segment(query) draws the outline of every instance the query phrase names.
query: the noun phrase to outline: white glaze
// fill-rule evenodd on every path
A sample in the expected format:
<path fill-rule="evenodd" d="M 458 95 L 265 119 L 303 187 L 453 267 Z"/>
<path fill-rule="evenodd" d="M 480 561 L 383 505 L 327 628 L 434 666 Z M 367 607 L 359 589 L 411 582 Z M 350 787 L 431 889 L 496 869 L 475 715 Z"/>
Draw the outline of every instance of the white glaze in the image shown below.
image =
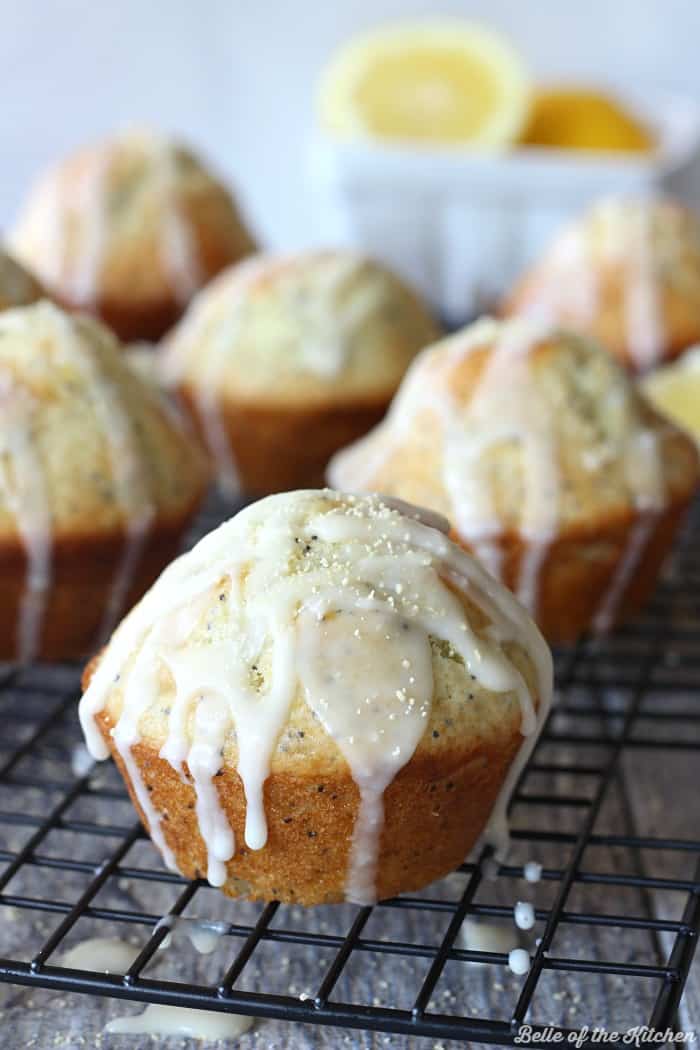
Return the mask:
<path fill-rule="evenodd" d="M 177 385 L 187 370 L 189 349 L 210 329 L 210 308 L 213 297 L 227 299 L 227 321 L 219 324 L 214 336 L 210 352 L 200 363 L 199 381 L 193 391 L 205 439 L 215 463 L 219 486 L 226 495 L 233 498 L 240 492 L 240 481 L 223 414 L 221 400 L 221 384 L 227 368 L 229 350 L 239 334 L 242 318 L 240 307 L 249 289 L 270 266 L 267 256 L 259 255 L 248 258 L 234 268 L 225 272 L 195 297 L 187 314 L 178 327 L 176 337 L 169 343 L 162 362 L 162 371 L 165 382 L 170 386 Z"/>
<path fill-rule="evenodd" d="M 311 293 L 294 305 L 298 323 L 306 333 L 301 344 L 301 366 L 321 378 L 332 379 L 340 374 L 347 365 L 357 331 L 379 306 L 381 289 L 373 282 L 354 290 L 352 295 L 344 301 L 344 288 L 358 275 L 366 264 L 362 258 L 346 253 L 339 254 L 323 253 L 315 267 L 315 285 Z M 295 257 L 289 257 L 289 264 L 295 264 Z"/>
<path fill-rule="evenodd" d="M 47 289 L 59 287 L 64 279 L 67 253 L 66 232 L 69 218 L 66 197 L 68 193 L 65 171 L 46 177 L 40 190 L 45 202 L 42 219 L 45 242 L 42 258 L 41 277 Z M 22 258 L 21 235 L 16 244 L 19 257 Z M 34 236 L 31 223 L 27 229 L 30 240 Z"/>
<path fill-rule="evenodd" d="M 16 385 L 10 372 L 0 374 L 0 400 L 3 412 L 3 426 L 0 435 L 0 490 L 7 505 L 14 518 L 25 549 L 27 564 L 25 586 L 21 602 L 17 638 L 17 655 L 20 663 L 27 664 L 35 658 L 39 648 L 48 592 L 52 576 L 52 530 L 51 511 L 44 467 L 38 454 L 32 430 L 35 407 L 31 394 Z"/>
<path fill-rule="evenodd" d="M 123 974 L 127 972 L 141 952 L 140 948 L 117 938 L 107 937 L 97 937 L 84 940 L 76 944 L 62 955 L 60 963 L 62 967 L 86 971 Z"/>
<path fill-rule="evenodd" d="M 466 919 L 460 928 L 458 939 L 460 946 L 467 950 L 504 954 L 509 954 L 513 949 L 518 947 L 518 936 L 513 926 L 478 921 L 473 919 Z M 479 962 L 474 962 L 473 965 L 486 965 Z"/>
<path fill-rule="evenodd" d="M 161 262 L 176 301 L 185 306 L 205 281 L 198 244 L 178 194 L 178 176 L 175 150 L 171 143 L 150 133 L 131 130 L 122 137 L 102 145 L 86 158 L 77 174 L 73 169 L 62 168 L 49 176 L 42 188 L 42 222 L 43 250 L 40 269 L 49 287 L 63 290 L 67 298 L 76 305 L 95 311 L 101 296 L 101 275 L 110 246 L 111 228 L 110 204 L 111 176 L 121 151 L 143 151 L 144 167 L 143 181 L 152 183 L 142 192 L 154 194 L 158 210 L 156 236 Z"/>
<path fill-rule="evenodd" d="M 253 1024 L 253 1019 L 243 1015 L 224 1013 L 158 1004 L 149 1004 L 141 1014 L 113 1019 L 105 1027 L 105 1032 L 112 1034 L 153 1035 L 170 1035 L 188 1037 L 200 1040 L 227 1040 L 236 1038 L 250 1029 Z"/>
<path fill-rule="evenodd" d="M 120 1034 L 180 1035 L 200 1039 L 229 1039 L 244 1033 L 253 1025 L 253 1019 L 242 1015 L 221 1014 L 184 1008 L 151 1004 L 139 1015 L 114 1019 L 106 1025 L 105 1032 Z M 125 974 L 140 955 L 141 948 L 116 938 L 96 937 L 79 942 L 62 955 L 60 962 L 61 967 L 91 972 Z M 156 927 L 164 925 L 174 931 L 182 930 L 199 953 L 208 955 L 214 950 L 229 924 L 167 916 Z M 170 935 L 161 943 L 160 949 L 167 947 Z"/>
<path fill-rule="evenodd" d="M 75 181 L 64 179 L 61 183 L 63 190 L 73 196 L 68 198 L 69 207 L 79 215 L 82 226 L 82 238 L 79 248 L 67 257 L 72 267 L 65 275 L 57 274 L 59 282 L 62 276 L 67 285 L 67 299 L 81 307 L 94 308 L 98 301 L 100 292 L 99 281 L 107 240 L 107 198 L 109 167 L 112 154 L 107 150 L 90 168 L 86 166 Z M 71 236 L 71 216 L 66 209 L 61 235 L 67 239 Z M 59 199 L 55 204 L 63 209 L 67 203 Z"/>
<path fill-rule="evenodd" d="M 526 974 L 530 968 L 530 956 L 526 950 L 521 948 L 516 948 L 510 951 L 508 958 L 508 965 L 511 971 L 516 975 L 521 976 Z"/>
<path fill-rule="evenodd" d="M 658 363 L 666 347 L 668 335 L 665 328 L 655 256 L 654 220 L 659 204 L 652 199 L 644 200 L 609 199 L 600 203 L 578 223 L 564 232 L 552 247 L 545 263 L 550 273 L 534 298 L 520 307 L 522 315 L 553 325 L 565 324 L 586 329 L 594 323 L 602 306 L 602 292 L 599 267 L 613 265 L 622 277 L 622 317 L 625 343 L 635 370 L 646 371 Z"/>
<path fill-rule="evenodd" d="M 653 225 L 653 208 L 648 204 L 632 209 L 627 217 L 628 229 L 627 235 L 628 263 L 624 302 L 626 339 L 630 355 L 637 371 L 647 371 L 659 361 L 665 348 L 666 342 L 657 277 L 654 264 Z"/>
<path fill-rule="evenodd" d="M 75 367 L 91 394 L 91 402 L 107 444 L 117 503 L 123 515 L 126 535 L 124 551 L 112 583 L 98 640 L 102 641 L 110 634 L 123 609 L 156 515 L 150 483 L 143 459 L 143 451 L 138 440 L 131 417 L 120 390 L 102 371 L 98 357 L 76 332 L 70 316 L 54 309 L 52 322 L 60 337 L 60 347 L 63 357 Z"/>
<path fill-rule="evenodd" d="M 452 509 L 457 531 L 492 575 L 500 579 L 504 554 L 498 542 L 504 527 L 492 502 L 492 490 L 483 457 L 495 443 L 514 441 L 522 447 L 524 498 L 519 531 L 526 544 L 515 589 L 519 599 L 536 619 L 541 573 L 551 544 L 560 531 L 560 485 L 555 428 L 552 407 L 531 379 L 529 359 L 531 350 L 546 333 L 540 321 L 516 319 L 501 325 L 486 319 L 421 354 L 410 370 L 384 422 L 370 435 L 333 457 L 327 475 L 337 488 L 360 491 L 372 489 L 378 473 L 414 427 L 439 425 L 442 437 L 442 481 Z M 623 403 L 622 410 L 628 412 L 626 444 L 620 449 L 628 491 L 641 520 L 629 532 L 624 550 L 593 620 L 592 629 L 599 634 L 610 629 L 667 501 L 659 434 L 642 424 Z M 467 406 L 455 403 L 450 387 L 450 375 L 455 365 L 476 349 L 491 343 L 492 348 Z M 601 464 L 591 457 L 590 469 L 601 469 Z M 426 361 L 435 374 L 426 378 Z"/>
<path fill-rule="evenodd" d="M 344 497 L 341 504 L 296 523 L 292 512 L 296 499 L 318 499 L 313 493 L 262 500 L 216 530 L 172 565 L 117 629 L 80 704 L 80 718 L 91 753 L 102 759 L 109 753 L 95 724 L 118 676 L 123 675 L 122 712 L 112 733 L 149 823 L 153 840 L 172 864 L 159 821 L 131 754 L 143 715 L 158 700 L 160 667 L 167 667 L 176 689 L 161 755 L 181 774 L 185 764 L 194 780 L 199 828 L 208 852 L 208 879 L 221 886 L 236 843 L 219 801 L 215 776 L 228 735 L 235 729 L 239 771 L 247 802 L 245 840 L 250 849 L 261 849 L 268 839 L 262 791 L 276 743 L 298 689 L 345 756 L 361 794 L 346 885 L 347 898 L 363 903 L 374 900 L 374 877 L 382 819 L 383 791 L 414 753 L 429 715 L 433 688 L 428 634 L 449 642 L 484 689 L 515 694 L 521 705 L 523 736 L 530 737 L 550 705 L 552 660 L 542 638 L 514 600 L 444 534 L 375 500 Z M 324 568 L 291 575 L 273 570 L 295 556 L 297 542 L 310 542 L 316 536 L 331 548 Z M 228 627 L 201 645 L 187 644 L 193 629 L 221 595 L 227 595 Z M 502 647 L 514 640 L 531 655 L 538 675 L 538 711 L 521 675 Z M 443 581 L 468 594 L 491 622 L 486 638 L 475 635 L 456 596 Z M 271 647 L 269 685 L 262 696 L 250 682 L 250 665 Z"/>
<path fill-rule="evenodd" d="M 229 924 L 223 921 L 203 920 L 181 916 L 169 915 L 161 919 L 155 929 L 164 927 L 170 931 L 159 945 L 159 950 L 168 949 L 173 941 L 182 937 L 186 938 L 199 954 L 208 955 L 215 951 L 223 937 L 229 929 Z"/>
<path fill-rule="evenodd" d="M 123 513 L 126 533 L 125 549 L 107 601 L 101 639 L 108 633 L 121 612 L 155 514 L 148 477 L 143 465 L 142 452 L 123 398 L 116 386 L 101 370 L 98 357 L 77 331 L 71 317 L 47 302 L 41 305 L 47 330 L 57 337 L 58 354 L 76 370 L 90 393 L 90 400 L 108 445 L 117 501 Z M 44 475 L 31 434 L 36 408 L 28 394 L 7 375 L 0 377 L 1 395 L 7 399 L 4 441 L 4 448 L 9 459 L 17 461 L 15 486 L 5 485 L 5 495 L 16 517 L 28 554 L 30 565 L 24 634 L 27 639 L 26 649 L 35 650 L 43 607 L 42 596 L 48 588 L 51 578 L 51 513 Z M 2 319 L 1 325 L 15 328 L 24 324 L 22 312 L 7 312 Z"/>
<path fill-rule="evenodd" d="M 535 915 L 533 906 L 530 902 L 518 901 L 515 906 L 514 911 L 514 918 L 516 926 L 520 929 L 524 930 L 528 930 L 532 929 L 535 923 Z"/>
<path fill-rule="evenodd" d="M 523 876 L 526 881 L 530 883 L 538 883 L 542 876 L 542 865 L 536 861 L 532 860 L 525 863 L 523 870 Z"/>
<path fill-rule="evenodd" d="M 71 770 L 75 777 L 82 778 L 88 774 L 95 764 L 95 760 L 83 743 L 75 746 L 71 753 Z"/>
<path fill-rule="evenodd" d="M 151 1004 L 139 1015 L 114 1019 L 105 1026 L 105 1032 L 116 1034 L 181 1035 L 203 1040 L 230 1039 L 242 1034 L 252 1026 L 253 1019 L 242 1015 L 213 1013 L 209 1011 Z M 141 948 L 116 938 L 97 937 L 81 941 L 62 955 L 60 962 L 61 967 L 91 972 L 125 974 L 140 954 Z M 214 950 L 221 934 L 216 928 L 227 924 L 210 923 L 166 917 L 161 923 L 186 928 L 190 941 L 200 953 L 207 954 Z"/>
<path fill-rule="evenodd" d="M 442 515 L 428 508 L 412 504 L 398 498 L 379 494 L 382 501 L 385 505 L 396 510 L 401 514 L 407 517 L 412 518 L 426 526 L 436 529 L 444 534 L 449 535 L 451 528 L 449 520 Z"/>
<path fill-rule="evenodd" d="M 98 643 L 108 638 L 124 609 L 140 563 L 151 534 L 151 530 L 155 517 L 155 508 L 149 500 L 139 508 L 122 505 L 126 513 L 125 546 L 110 587 L 102 623 L 98 631 Z"/>
<path fill-rule="evenodd" d="M 114 383 L 102 372 L 97 355 L 77 330 L 71 317 L 47 302 L 34 311 L 42 310 L 47 333 L 56 338 L 56 355 L 76 369 L 84 383 L 108 446 L 117 500 L 123 514 L 126 537 L 125 548 L 108 597 L 99 642 L 108 634 L 122 611 L 155 515 L 149 480 L 143 465 L 142 452 L 121 394 Z M 3 432 L 0 440 L 0 484 L 6 503 L 14 516 L 26 551 L 28 566 L 18 632 L 18 659 L 25 663 L 34 659 L 39 647 L 47 596 L 52 577 L 53 531 L 51 506 L 44 468 L 39 455 L 34 434 L 38 409 L 30 394 L 8 373 L 0 375 L 0 397 L 3 403 Z M 9 311 L 2 316 L 1 326 L 15 329 L 24 323 L 23 312 Z"/>
<path fill-rule="evenodd" d="M 592 247 L 588 229 L 579 225 L 565 230 L 552 245 L 546 259 L 545 266 L 553 276 L 539 285 L 533 298 L 517 304 L 517 316 L 553 330 L 565 326 L 575 329 L 580 325 L 583 329 L 594 321 L 600 301 L 600 291 L 597 268 L 592 262 Z"/>
<path fill-rule="evenodd" d="M 503 555 L 497 541 L 503 529 L 483 460 L 493 445 L 512 442 L 519 444 L 523 458 L 524 500 L 520 530 L 526 543 L 516 590 L 519 599 L 533 616 L 537 611 L 540 570 L 558 526 L 559 477 L 551 414 L 530 374 L 530 353 L 546 331 L 541 324 L 516 320 L 500 326 L 487 318 L 441 344 L 444 372 L 437 380 L 440 389 L 431 396 L 423 376 L 425 356 L 421 354 L 407 376 L 381 430 L 385 443 L 385 451 L 367 458 L 363 440 L 332 459 L 327 476 L 341 489 L 367 489 L 382 460 L 389 456 L 425 409 L 431 409 L 430 425 L 440 425 L 443 443 L 442 480 L 451 505 L 457 530 L 491 574 L 500 579 Z M 467 405 L 456 402 L 450 390 L 450 374 L 462 359 L 492 341 L 493 346 Z"/>
<path fill-rule="evenodd" d="M 206 281 L 197 241 L 194 236 L 192 227 L 182 207 L 178 194 L 178 179 L 175 154 L 171 146 L 164 139 L 156 147 L 156 175 L 162 211 L 161 226 L 159 230 L 161 256 L 177 301 L 182 306 L 186 305 Z"/>
<path fill-rule="evenodd" d="M 431 652 L 428 635 L 422 626 L 369 606 L 350 614 L 358 626 L 349 629 L 346 615 L 324 620 L 329 605 L 319 607 L 300 619 L 300 676 L 305 683 L 307 702 L 343 753 L 360 792 L 360 806 L 355 823 L 345 893 L 347 900 L 362 904 L 375 900 L 375 868 L 383 822 L 383 793 L 413 753 L 423 733 L 430 710 L 433 687 Z M 371 681 L 366 680 L 368 663 L 374 669 Z"/>

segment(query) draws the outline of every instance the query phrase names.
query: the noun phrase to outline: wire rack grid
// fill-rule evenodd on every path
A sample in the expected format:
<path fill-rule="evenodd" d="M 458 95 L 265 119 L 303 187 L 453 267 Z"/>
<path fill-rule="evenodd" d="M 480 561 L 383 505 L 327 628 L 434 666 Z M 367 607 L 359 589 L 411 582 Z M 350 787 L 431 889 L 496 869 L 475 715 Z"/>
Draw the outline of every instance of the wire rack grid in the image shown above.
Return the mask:
<path fill-rule="evenodd" d="M 655 826 L 644 826 L 643 788 L 663 770 L 697 760 L 700 743 L 700 597 L 700 509 L 697 505 L 646 616 L 606 641 L 586 641 L 557 654 L 557 703 L 511 802 L 513 848 L 509 863 L 489 873 L 483 848 L 453 875 L 421 893 L 366 907 L 342 906 L 305 910 L 275 903 L 259 905 L 227 900 L 201 882 L 188 882 L 164 869 L 139 825 L 112 764 L 76 770 L 78 667 L 64 665 L 3 672 L 0 693 L 3 732 L 0 744 L 0 914 L 16 921 L 0 924 L 0 981 L 35 987 L 334 1026 L 511 1045 L 522 1022 L 567 1033 L 600 1024 L 673 1026 L 700 930 L 700 840 L 667 835 L 664 812 L 657 813 Z M 531 970 L 517 978 L 508 969 L 506 952 L 470 943 L 464 928 L 487 922 L 513 931 L 513 904 L 534 896 L 536 926 L 530 937 Z M 102 974 L 60 965 L 64 948 L 95 932 L 136 939 L 139 955 L 124 974 Z M 225 932 L 214 955 L 196 959 L 188 975 L 162 946 L 168 930 L 158 922 L 166 915 L 217 919 Z M 227 509 L 215 501 L 198 522 L 197 535 L 222 519 Z M 541 882 L 534 887 L 522 880 L 526 860 L 542 863 Z"/>

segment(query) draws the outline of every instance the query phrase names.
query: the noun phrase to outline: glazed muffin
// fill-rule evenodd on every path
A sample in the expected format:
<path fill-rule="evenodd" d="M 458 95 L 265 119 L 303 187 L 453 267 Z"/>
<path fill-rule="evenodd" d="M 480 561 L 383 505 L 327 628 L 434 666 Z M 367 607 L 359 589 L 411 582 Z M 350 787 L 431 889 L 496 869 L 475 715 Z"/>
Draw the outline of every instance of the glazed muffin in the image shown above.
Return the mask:
<path fill-rule="evenodd" d="M 328 475 L 333 486 L 354 491 L 379 491 L 428 506 L 452 518 L 455 539 L 478 556 L 484 565 L 518 595 L 550 641 L 572 641 L 585 631 L 604 632 L 638 612 L 650 595 L 663 559 L 698 481 L 698 457 L 691 439 L 653 411 L 615 360 L 590 339 L 518 320 L 500 322 L 486 319 L 437 344 L 419 357 L 408 374 L 385 421 L 367 437 L 333 458 Z"/>
<path fill-rule="evenodd" d="M 596 338 L 633 372 L 643 372 L 675 357 L 700 339 L 700 223 L 693 213 L 675 201 L 664 199 L 611 199 L 598 204 L 555 239 L 541 261 L 525 274 L 505 302 L 503 314 L 524 316 L 568 328 Z"/>
<path fill-rule="evenodd" d="M 25 662 L 38 658 L 50 660 L 79 657 L 107 635 L 121 613 L 137 599 L 178 550 L 182 534 L 204 495 L 208 479 L 207 461 L 194 442 L 180 430 L 157 394 L 129 369 L 112 334 L 99 323 L 83 316 L 71 316 L 46 301 L 0 313 L 0 563 L 3 601 L 0 605 L 0 659 Z"/>
<path fill-rule="evenodd" d="M 437 336 L 436 324 L 417 296 L 383 266 L 347 251 L 317 251 L 293 255 L 259 256 L 225 272 L 201 293 L 163 349 L 162 368 L 167 382 L 178 390 L 190 407 L 213 454 L 224 490 L 260 493 L 321 484 L 326 463 L 333 452 L 365 432 L 381 418 L 414 354 Z"/>
<path fill-rule="evenodd" d="M 8 254 L 0 248 L 0 311 L 14 307 L 28 305 L 39 300 L 44 294 L 42 289 L 37 280 Z"/>
<path fill-rule="evenodd" d="M 50 169 L 30 193 L 10 240 L 19 259 L 36 272 L 57 302 L 101 317 L 123 340 L 157 340 L 175 323 L 194 294 L 214 275 L 253 250 L 253 242 L 228 191 L 186 147 L 150 132 L 132 131 L 78 151 Z"/>
<path fill-rule="evenodd" d="M 506 801 L 514 780 L 530 752 L 549 706 L 552 670 L 548 648 L 523 609 L 419 510 L 372 497 L 345 496 L 326 490 L 273 495 L 245 509 L 172 564 L 117 629 L 105 651 L 87 668 L 79 717 L 94 757 L 114 756 L 145 825 L 168 865 L 189 877 L 206 877 L 228 895 L 311 904 L 348 900 L 363 903 L 421 887 L 459 865 L 491 817 L 488 836 L 502 851 L 507 842 Z"/>

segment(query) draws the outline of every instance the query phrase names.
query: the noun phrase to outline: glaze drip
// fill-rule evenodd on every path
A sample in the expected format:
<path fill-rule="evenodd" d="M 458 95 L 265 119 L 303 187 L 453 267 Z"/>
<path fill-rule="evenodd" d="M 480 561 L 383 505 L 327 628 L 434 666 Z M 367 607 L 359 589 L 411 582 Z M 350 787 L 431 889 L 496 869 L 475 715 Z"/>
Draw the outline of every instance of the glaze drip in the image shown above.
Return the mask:
<path fill-rule="evenodd" d="M 367 457 L 363 440 L 332 460 L 328 476 L 339 488 L 370 489 L 373 475 L 427 409 L 440 428 L 443 445 L 442 480 L 449 498 L 458 533 L 468 542 L 488 571 L 501 580 L 503 565 L 499 537 L 503 529 L 484 458 L 494 446 L 512 444 L 519 446 L 523 460 L 524 501 L 520 528 L 526 543 L 516 590 L 519 599 L 533 616 L 537 611 L 540 570 L 557 529 L 560 482 L 551 413 L 531 375 L 530 355 L 546 331 L 539 325 L 514 321 L 500 327 L 487 319 L 439 344 L 446 348 L 435 391 L 426 388 L 423 354 L 408 374 L 388 416 L 379 429 L 385 444 L 384 451 Z M 494 345 L 467 404 L 458 401 L 450 387 L 450 376 L 464 358 L 483 347 L 491 339 Z"/>
<path fill-rule="evenodd" d="M 161 187 L 162 219 L 160 234 L 161 254 L 177 300 L 181 307 L 186 306 L 205 281 L 199 247 L 177 192 L 178 181 L 176 157 L 171 146 L 162 140 L 156 147 L 156 165 L 157 179 Z"/>
<path fill-rule="evenodd" d="M 68 293 L 71 301 L 82 307 L 94 308 L 99 298 L 100 280 L 104 255 L 107 244 L 107 193 L 109 169 L 111 154 L 105 153 L 91 168 L 87 168 L 74 183 L 69 178 L 62 178 L 58 184 L 60 191 L 54 206 L 62 212 L 54 266 L 54 276 L 59 283 L 63 266 L 68 265 Z M 82 216 L 83 236 L 80 250 L 69 255 L 68 246 L 72 231 L 71 215 L 66 207 L 65 195 L 69 201 L 74 200 L 76 211 Z"/>
<path fill-rule="evenodd" d="M 384 791 L 416 751 L 429 716 L 433 690 L 431 638 L 445 642 L 484 689 L 518 697 L 524 736 L 532 734 L 551 694 L 551 660 L 540 635 L 513 599 L 438 530 L 383 503 L 381 499 L 298 492 L 261 501 L 217 529 L 169 567 L 117 629 L 80 704 L 80 718 L 91 754 L 104 759 L 109 752 L 94 719 L 120 690 L 121 707 L 113 732 L 156 844 L 169 862 L 173 856 L 130 751 L 141 739 L 139 728 L 169 681 L 172 694 L 162 755 L 178 773 L 192 778 L 200 833 L 207 850 L 209 882 L 222 886 L 236 845 L 217 788 L 216 773 L 235 740 L 236 764 L 246 798 L 245 844 L 251 849 L 262 849 L 268 839 L 263 789 L 280 736 L 294 703 L 305 702 L 340 748 L 360 795 L 346 877 L 346 899 L 367 904 L 375 899 L 376 865 L 381 843 Z M 532 656 L 538 675 L 538 706 L 507 648 L 514 641 Z M 465 593 L 489 621 L 477 635 L 457 594 Z M 299 564 L 300 552 L 322 543 L 322 560 L 309 566 Z"/>
<path fill-rule="evenodd" d="M 200 382 L 193 391 L 206 442 L 216 466 L 218 482 L 222 492 L 233 498 L 241 491 L 237 467 L 227 432 L 221 402 L 221 387 L 228 365 L 228 355 L 240 333 L 242 321 L 241 309 L 248 291 L 268 268 L 267 256 L 250 257 L 215 279 L 209 287 L 196 296 L 189 311 L 177 330 L 177 337 L 170 342 L 162 364 L 163 375 L 168 385 L 176 385 L 184 376 L 188 363 L 188 348 L 197 342 L 211 326 L 210 305 L 214 295 L 214 303 L 224 298 L 227 303 L 227 316 L 214 335 L 211 354 L 202 362 Z"/>
<path fill-rule="evenodd" d="M 666 238 L 661 265 L 656 261 L 659 237 L 655 231 L 655 221 L 663 222 L 663 203 L 652 199 L 626 200 L 610 199 L 601 202 L 579 223 L 565 231 L 553 245 L 544 265 L 553 271 L 533 301 L 518 305 L 517 313 L 552 325 L 563 324 L 586 329 L 595 324 L 600 313 L 606 309 L 604 286 L 601 268 L 610 267 L 612 281 L 619 280 L 621 287 L 621 328 L 627 352 L 636 371 L 647 371 L 662 359 L 668 340 L 660 296 L 671 238 Z M 680 259 L 673 256 L 674 265 L 680 265 Z"/>
<path fill-rule="evenodd" d="M 44 467 L 39 456 L 32 430 L 35 411 L 35 404 L 30 394 L 16 385 L 11 373 L 3 371 L 0 375 L 0 402 L 3 412 L 3 427 L 0 436 L 0 490 L 7 505 L 14 517 L 25 549 L 27 564 L 25 587 L 20 607 L 17 642 L 17 656 L 21 664 L 29 663 L 35 658 L 39 648 L 47 597 L 52 577 L 52 521 Z"/>
<path fill-rule="evenodd" d="M 122 1034 L 156 1036 L 174 1036 L 187 1037 L 198 1040 L 229 1041 L 238 1037 L 250 1029 L 254 1023 L 253 1018 L 244 1015 L 216 1013 L 208 1010 L 202 1010 L 159 1004 L 149 1004 L 141 1014 L 116 1018 L 106 1024 L 104 1031 L 111 1034 Z"/>
<path fill-rule="evenodd" d="M 142 450 L 121 392 L 103 371 L 97 354 L 69 315 L 46 302 L 30 308 L 32 317 L 41 319 L 47 340 L 52 340 L 57 370 L 67 363 L 76 372 L 89 397 L 108 448 L 116 501 L 123 515 L 125 538 L 124 552 L 110 591 L 99 641 L 108 635 L 122 611 L 128 595 L 155 517 L 150 480 L 143 464 Z M 48 593 L 52 582 L 54 533 L 50 493 L 37 435 L 41 422 L 42 407 L 30 392 L 29 386 L 8 370 L 0 373 L 0 399 L 3 411 L 3 432 L 0 441 L 0 488 L 8 508 L 14 516 L 27 556 L 26 586 L 21 605 L 17 651 L 20 663 L 32 662 L 39 650 Z M 0 318 L 0 333 L 20 331 L 26 322 L 25 310 L 4 312 Z"/>
<path fill-rule="evenodd" d="M 125 533 L 124 550 L 110 591 L 100 632 L 99 642 L 109 636 L 125 604 L 156 516 L 150 481 L 143 460 L 143 452 L 121 392 L 103 373 L 98 358 L 76 334 L 70 316 L 54 310 L 53 322 L 59 334 L 62 354 L 76 369 L 87 389 L 92 392 L 92 404 L 108 446 L 116 500 L 123 514 Z"/>
<path fill-rule="evenodd" d="M 533 616 L 537 611 L 539 574 L 550 544 L 556 533 L 558 518 L 559 476 L 551 413 L 532 378 L 529 356 L 545 332 L 537 326 L 505 326 L 487 361 L 465 413 L 454 404 L 447 424 L 444 477 L 455 509 L 455 517 L 460 533 L 473 542 L 488 568 L 500 579 L 501 565 L 497 547 L 488 541 L 501 530 L 498 515 L 492 501 L 491 485 L 483 470 L 483 457 L 493 446 L 515 442 L 521 448 L 524 497 L 520 528 L 526 544 L 516 589 L 517 596 Z"/>
<path fill-rule="evenodd" d="M 513 588 L 522 604 L 537 619 L 543 571 L 552 545 L 561 532 L 564 497 L 557 414 L 562 409 L 555 398 L 550 398 L 532 363 L 537 349 L 551 339 L 566 338 L 536 322 L 516 319 L 501 323 L 485 319 L 429 349 L 412 366 L 385 420 L 372 433 L 335 456 L 328 469 L 329 481 L 342 490 L 366 491 L 382 485 L 384 468 L 405 442 L 413 441 L 422 428 L 439 435 L 441 482 L 459 535 L 496 579 L 503 579 L 504 564 L 502 538 L 508 527 L 496 500 L 497 466 L 488 459 L 495 446 L 518 446 L 522 492 L 516 529 L 524 547 Z M 623 482 L 635 510 L 641 514 L 641 521 L 628 532 L 622 555 L 612 570 L 609 585 L 592 625 L 598 633 L 611 628 L 667 501 L 659 431 L 645 421 L 632 394 L 622 384 L 606 394 L 621 437 L 600 455 L 616 455 L 622 464 Z M 459 388 L 461 367 L 472 354 L 487 347 L 489 351 L 466 402 Z M 589 466 L 583 461 L 584 470 L 601 469 L 597 459 Z"/>
<path fill-rule="evenodd" d="M 177 301 L 184 306 L 202 285 L 203 275 L 199 247 L 183 208 L 178 189 L 177 151 L 168 141 L 148 133 L 132 131 L 97 149 L 76 173 L 64 168 L 54 174 L 45 185 L 47 201 L 43 214 L 48 236 L 46 250 L 41 260 L 41 268 L 49 285 L 66 291 L 66 298 L 79 306 L 95 312 L 102 296 L 101 278 L 114 236 L 114 213 L 119 192 L 118 170 L 122 155 L 133 154 L 142 160 L 142 172 L 128 188 L 137 196 L 153 195 L 158 211 L 156 236 L 159 255 Z"/>

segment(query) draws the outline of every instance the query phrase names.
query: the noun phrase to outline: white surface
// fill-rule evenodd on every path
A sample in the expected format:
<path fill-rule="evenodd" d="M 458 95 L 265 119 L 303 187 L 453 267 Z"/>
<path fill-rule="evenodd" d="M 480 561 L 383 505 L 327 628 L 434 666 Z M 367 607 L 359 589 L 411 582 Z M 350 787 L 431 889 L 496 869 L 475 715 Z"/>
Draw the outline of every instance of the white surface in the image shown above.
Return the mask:
<path fill-rule="evenodd" d="M 202 0 L 197 5 L 188 0 L 120 0 L 120 4 L 92 3 L 88 0 L 0 0 L 0 63 L 4 87 L 0 118 L 0 228 L 8 224 L 29 178 L 41 166 L 75 144 L 127 122 L 146 121 L 180 131 L 204 148 L 226 173 L 236 178 L 257 229 L 271 244 L 295 246 L 314 240 L 313 208 L 303 179 L 303 160 L 310 124 L 313 83 L 329 52 L 350 33 L 398 17 L 437 13 L 432 0 L 336 0 L 330 5 L 307 0 Z M 487 19 L 493 27 L 508 32 L 541 76 L 598 78 L 607 75 L 700 94 L 700 65 L 696 55 L 700 34 L 700 4 L 692 0 L 555 0 L 526 4 L 518 0 L 441 0 L 438 12 Z"/>

